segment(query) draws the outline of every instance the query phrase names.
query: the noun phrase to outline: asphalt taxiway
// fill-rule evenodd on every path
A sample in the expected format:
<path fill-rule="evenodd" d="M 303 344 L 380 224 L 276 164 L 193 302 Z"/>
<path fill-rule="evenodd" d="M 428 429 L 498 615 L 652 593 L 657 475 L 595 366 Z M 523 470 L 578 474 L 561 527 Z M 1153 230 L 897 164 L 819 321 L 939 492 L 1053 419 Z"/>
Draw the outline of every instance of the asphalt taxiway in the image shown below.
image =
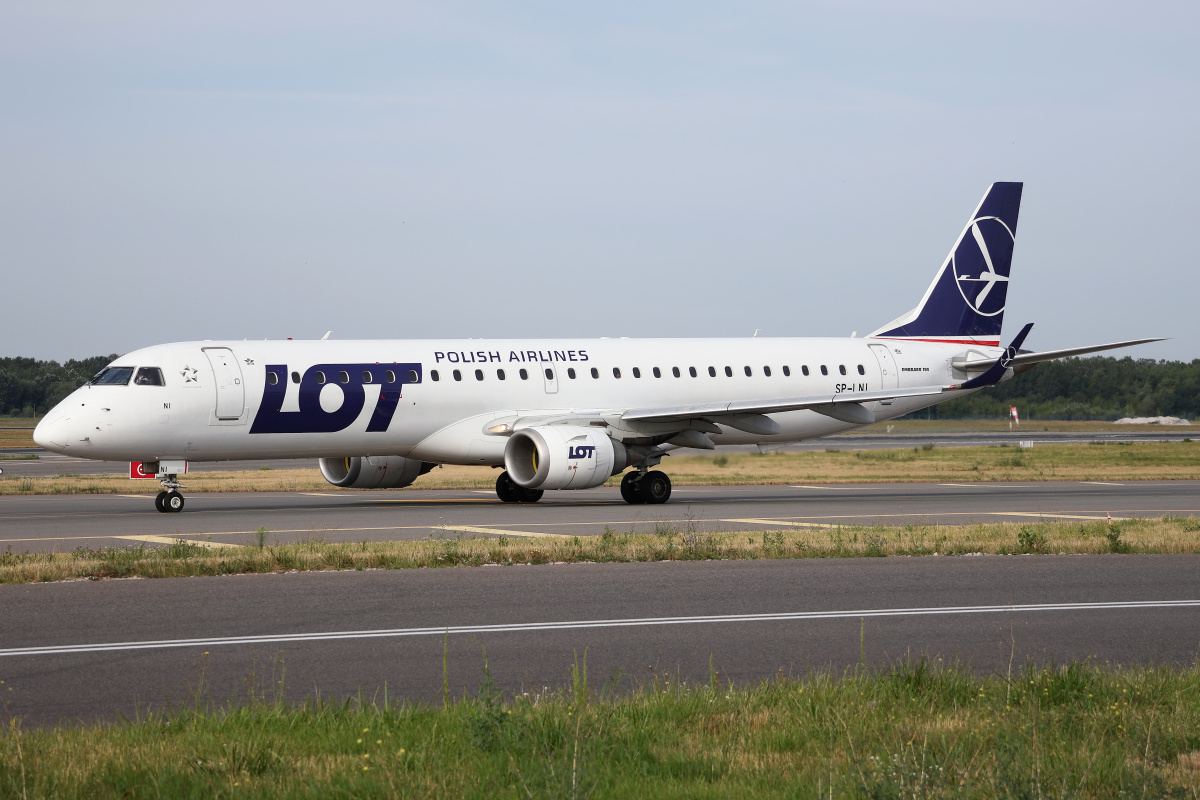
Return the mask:
<path fill-rule="evenodd" d="M 1095 520 L 1200 514 L 1200 481 L 1107 482 L 929 483 L 676 487 L 667 505 L 630 507 L 621 500 L 618 489 L 604 488 L 579 492 L 550 492 L 537 504 L 504 504 L 489 490 L 411 490 L 348 492 L 190 494 L 183 512 L 162 515 L 154 510 L 152 495 L 58 495 L 0 497 L 0 547 L 19 552 L 169 543 L 177 538 L 220 545 L 256 543 L 258 530 L 265 527 L 271 544 L 304 540 L 349 541 L 423 538 L 433 536 L 527 537 L 540 535 L 587 536 L 606 532 L 644 532 L 667 526 L 679 531 L 777 530 L 781 528 L 824 528 L 850 524 L 957 524 L 1044 519 Z"/>
<path fill-rule="evenodd" d="M 77 720 L 131 718 L 149 709 L 244 701 L 250 696 L 287 698 L 441 699 L 444 679 L 453 697 L 474 693 L 483 681 L 484 658 L 497 687 L 513 694 L 569 685 L 571 664 L 586 659 L 591 685 L 621 690 L 656 679 L 745 682 L 817 669 L 844 670 L 864 659 L 877 666 L 922 656 L 963 661 L 978 671 L 1003 674 L 1027 663 L 1089 658 L 1110 664 L 1191 663 L 1200 651 L 1200 556 L 1000 556 L 558 565 L 286 574 L 0 586 L 0 723 L 18 715 L 28 727 Z"/>
<path fill-rule="evenodd" d="M 1134 428 L 1123 431 L 1038 431 L 1030 429 L 1010 431 L 973 431 L 935 430 L 919 432 L 870 433 L 852 433 L 835 435 L 784 445 L 771 452 L 849 450 L 903 449 L 928 445 L 939 447 L 955 447 L 1017 445 L 1022 442 L 1035 446 L 1055 444 L 1177 442 L 1200 436 L 1200 432 L 1191 430 L 1195 425 L 1152 429 Z M 1 454 L 11 458 L 0 460 L 0 467 L 7 477 L 48 477 L 58 475 L 128 474 L 128 463 L 93 460 L 53 453 L 37 447 L 4 449 Z M 267 466 L 273 469 L 318 469 L 317 459 L 258 459 L 245 461 L 208 462 L 194 465 L 197 470 L 208 471 L 257 470 Z M 711 456 L 712 452 L 683 448 L 674 452 L 678 455 Z M 722 448 L 726 451 L 760 452 L 755 446 Z"/>

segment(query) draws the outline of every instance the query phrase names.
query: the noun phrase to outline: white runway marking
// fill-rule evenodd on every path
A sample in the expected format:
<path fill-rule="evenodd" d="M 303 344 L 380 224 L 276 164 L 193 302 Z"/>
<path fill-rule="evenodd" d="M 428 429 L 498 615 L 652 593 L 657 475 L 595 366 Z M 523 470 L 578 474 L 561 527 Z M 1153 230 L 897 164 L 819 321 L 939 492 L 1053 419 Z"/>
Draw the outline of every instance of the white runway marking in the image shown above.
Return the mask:
<path fill-rule="evenodd" d="M 856 489 L 865 488 L 861 486 L 843 486 L 821 485 L 791 485 L 789 488 L 819 490 L 856 490 Z"/>
<path fill-rule="evenodd" d="M 808 527 L 825 529 L 830 528 L 843 527 L 839 524 L 822 523 L 799 521 L 790 521 L 779 519 L 768 519 L 746 518 L 744 519 L 723 519 L 717 521 L 735 523 L 745 523 L 769 526 L 774 526 L 779 525 L 797 527 Z"/>
<path fill-rule="evenodd" d="M 800 621 L 1004 613 L 1125 610 L 1200 607 L 1200 600 L 1144 601 L 912 608 L 776 613 L 547 622 L 305 633 L 63 645 L 0 649 L 0 657 L 52 655 L 235 645 L 429 636 L 569 630 L 698 624 Z"/>
<path fill-rule="evenodd" d="M 130 534 L 112 537 L 117 538 L 149 543 L 168 544 L 185 543 L 209 549 L 237 548 L 241 545 L 220 542 L 193 540 L 183 536 L 171 537 L 148 535 L 134 535 Z"/>

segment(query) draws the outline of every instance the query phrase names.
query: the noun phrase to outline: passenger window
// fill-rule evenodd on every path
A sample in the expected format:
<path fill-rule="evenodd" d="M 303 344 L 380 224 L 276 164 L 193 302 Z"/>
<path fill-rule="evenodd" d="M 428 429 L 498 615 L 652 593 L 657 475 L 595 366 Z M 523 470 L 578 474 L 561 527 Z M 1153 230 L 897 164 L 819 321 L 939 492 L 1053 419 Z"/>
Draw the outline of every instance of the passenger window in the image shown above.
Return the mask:
<path fill-rule="evenodd" d="M 546 368 L 544 372 L 546 380 L 554 380 L 554 374 L 552 368 Z"/>
<path fill-rule="evenodd" d="M 475 369 L 475 376 L 478 382 L 484 379 L 483 371 L 480 369 Z"/>
<path fill-rule="evenodd" d="M 408 370 L 408 383 L 413 384 L 419 383 L 419 377 L 418 373 L 414 370 Z"/>
<path fill-rule="evenodd" d="M 613 374 L 614 378 L 620 379 L 621 377 L 621 372 L 619 368 L 615 367 L 613 369 Z"/>
<path fill-rule="evenodd" d="M 730 366 L 726 366 L 725 369 L 725 373 L 727 377 L 732 377 L 733 373 L 732 369 Z"/>
<path fill-rule="evenodd" d="M 790 377 L 790 367 L 786 365 L 782 368 L 785 377 Z"/>
<path fill-rule="evenodd" d="M 768 366 L 764 366 L 763 369 L 764 374 L 767 378 L 771 376 L 771 368 Z"/>
<path fill-rule="evenodd" d="M 339 382 L 343 384 L 349 384 L 349 377 L 348 372 L 344 371 L 339 371 Z"/>
<path fill-rule="evenodd" d="M 634 367 L 632 370 L 633 377 L 637 378 L 641 378 L 641 373 L 640 368 Z"/>
<path fill-rule="evenodd" d="M 396 379 L 395 372 L 391 370 L 387 370 L 384 375 L 386 383 L 395 383 Z M 437 380 L 436 376 L 433 380 Z M 434 371 L 435 376 L 437 371 Z"/>
<path fill-rule="evenodd" d="M 505 371 L 502 369 L 497 369 L 497 378 L 502 381 L 506 379 Z"/>
<path fill-rule="evenodd" d="M 809 367 L 808 369 L 807 365 L 802 365 L 802 373 L 805 377 L 810 375 Z"/>
<path fill-rule="evenodd" d="M 128 385 L 135 369 L 128 367 L 108 367 L 97 374 L 89 383 L 95 385 Z"/>
<path fill-rule="evenodd" d="M 744 367 L 744 372 L 747 377 L 753 376 L 752 375 L 752 371 L 751 367 L 747 366 Z"/>
<path fill-rule="evenodd" d="M 291 376 L 292 382 L 295 384 L 299 384 L 301 381 L 301 377 L 299 371 L 292 371 Z"/>
<path fill-rule="evenodd" d="M 661 378 L 661 372 L 659 368 L 657 367 L 652 368 L 652 373 L 655 378 Z"/>
<path fill-rule="evenodd" d="M 865 370 L 863 365 L 859 364 L 857 367 L 858 374 L 863 375 L 865 375 Z"/>
<path fill-rule="evenodd" d="M 567 372 L 569 379 L 576 380 L 576 371 L 572 368 L 568 368 Z"/>
<path fill-rule="evenodd" d="M 134 385 L 142 385 L 163 386 L 164 382 L 161 370 L 155 367 L 143 367 L 138 370 L 134 380 Z"/>
<path fill-rule="evenodd" d="M 591 375 L 594 379 L 598 379 L 599 375 L 598 369 L 594 367 L 589 371 Z"/>
<path fill-rule="evenodd" d="M 674 377 L 679 378 L 681 374 L 679 368 L 677 367 L 673 367 L 672 369 L 672 373 Z"/>
<path fill-rule="evenodd" d="M 315 374 L 316 382 L 319 384 L 324 384 L 327 380 L 323 371 L 317 371 Z"/>
<path fill-rule="evenodd" d="M 278 374 L 274 372 L 266 372 L 267 383 L 270 385 L 278 385 Z"/>
<path fill-rule="evenodd" d="M 828 370 L 826 366 L 821 364 L 820 369 L 822 375 L 828 375 Z"/>
<path fill-rule="evenodd" d="M 440 380 L 440 375 L 438 370 L 431 370 L 430 375 L 432 381 L 437 382 Z M 388 384 L 394 382 L 394 374 L 389 371 L 386 375 Z"/>
<path fill-rule="evenodd" d="M 522 380 L 528 380 L 528 373 L 526 369 L 522 368 L 519 371 L 519 375 Z"/>
<path fill-rule="evenodd" d="M 455 381 L 462 381 L 462 375 L 460 370 L 456 369 L 452 371 L 452 375 Z"/>
<path fill-rule="evenodd" d="M 708 372 L 710 376 L 711 377 L 716 377 L 716 371 L 715 367 L 711 366 L 708 368 Z"/>
<path fill-rule="evenodd" d="M 365 384 L 369 384 L 373 382 L 373 374 L 369 371 L 362 371 L 362 382 Z"/>
<path fill-rule="evenodd" d="M 689 367 L 689 372 L 690 376 L 694 378 L 697 377 L 697 371 L 695 367 Z"/>
<path fill-rule="evenodd" d="M 845 365 L 839 365 L 839 371 L 842 376 L 846 375 L 847 371 Z"/>

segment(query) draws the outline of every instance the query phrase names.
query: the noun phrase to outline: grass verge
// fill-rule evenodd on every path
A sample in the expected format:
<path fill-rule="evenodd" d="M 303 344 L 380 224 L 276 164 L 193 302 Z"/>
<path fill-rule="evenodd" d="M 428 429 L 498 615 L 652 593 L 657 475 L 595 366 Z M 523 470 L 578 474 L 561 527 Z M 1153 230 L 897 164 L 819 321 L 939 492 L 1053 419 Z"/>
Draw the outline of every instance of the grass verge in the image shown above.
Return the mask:
<path fill-rule="evenodd" d="M 657 523 L 654 533 L 636 534 L 608 530 L 600 536 L 568 536 L 480 538 L 447 528 L 424 540 L 336 543 L 315 539 L 292 544 L 268 544 L 272 536 L 264 527 L 253 533 L 260 544 L 210 550 L 205 543 L 181 539 L 164 547 L 129 547 L 81 548 L 65 553 L 0 553 L 0 583 L 9 584 L 65 580 L 139 577 L 152 578 L 325 570 L 399 569 L 433 567 L 595 562 L 636 562 L 723 559 L 761 559 L 1035 553 L 1200 553 L 1200 518 L 1165 517 L 1157 519 L 1130 519 L 1107 524 L 1103 521 L 1038 522 L 949 526 L 859 527 L 833 526 L 771 531 L 708 533 L 667 522 Z"/>
<path fill-rule="evenodd" d="M 294 705 L 253 696 L 248 704 L 215 709 L 203 703 L 125 723 L 24 731 L 16 719 L 0 735 L 0 796 L 17 798 L 284 797 L 857 797 L 872 798 L 1199 797 L 1200 793 L 1200 669 L 1163 667 L 1117 670 L 1076 662 L 1060 668 L 1027 666 L 1003 675 L 979 676 L 962 666 L 924 660 L 901 662 L 885 669 L 784 676 L 742 687 L 729 685 L 715 669 L 698 685 L 660 674 L 619 696 L 589 683 L 585 654 L 572 668 L 568 689 L 507 697 L 497 691 L 485 672 L 478 694 L 437 705 L 355 700 Z"/>
<path fill-rule="evenodd" d="M 771 453 L 763 455 L 738 453 L 709 456 L 678 456 L 665 459 L 662 466 L 676 485 L 753 485 L 799 483 L 1033 481 L 1067 480 L 1084 481 L 1165 480 L 1200 479 L 1200 442 L 1172 442 L 1094 445 L 1048 445 L 1027 449 L 1010 446 L 936 448 L 930 445 L 906 449 Z M 201 464 L 185 478 L 189 492 L 346 491 L 327 484 L 316 469 L 225 471 L 204 472 Z M 0 475 L 0 495 L 35 494 L 154 493 L 160 490 L 156 481 L 131 481 L 124 475 L 63 475 L 52 477 L 28 477 Z M 419 478 L 411 489 L 492 489 L 498 473 L 494 469 L 448 465 Z"/>

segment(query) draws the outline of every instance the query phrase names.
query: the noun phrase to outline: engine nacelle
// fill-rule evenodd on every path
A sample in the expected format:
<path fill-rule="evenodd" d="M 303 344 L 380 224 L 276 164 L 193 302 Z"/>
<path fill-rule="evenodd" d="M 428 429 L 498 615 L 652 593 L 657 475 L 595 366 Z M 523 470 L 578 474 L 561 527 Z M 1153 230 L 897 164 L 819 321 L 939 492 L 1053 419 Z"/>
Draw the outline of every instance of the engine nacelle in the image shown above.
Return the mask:
<path fill-rule="evenodd" d="M 536 426 L 521 429 L 512 434 L 505 448 L 505 464 L 508 474 L 519 486 L 529 489 L 586 489 L 601 485 L 611 476 L 624 470 L 628 463 L 628 455 L 625 447 L 602 431 L 591 428 L 572 426 Z"/>
<path fill-rule="evenodd" d="M 435 464 L 398 456 L 374 457 L 320 458 L 319 464 L 322 475 L 330 484 L 341 487 L 365 489 L 380 488 L 401 488 L 412 484 L 416 478 L 435 468 Z"/>

